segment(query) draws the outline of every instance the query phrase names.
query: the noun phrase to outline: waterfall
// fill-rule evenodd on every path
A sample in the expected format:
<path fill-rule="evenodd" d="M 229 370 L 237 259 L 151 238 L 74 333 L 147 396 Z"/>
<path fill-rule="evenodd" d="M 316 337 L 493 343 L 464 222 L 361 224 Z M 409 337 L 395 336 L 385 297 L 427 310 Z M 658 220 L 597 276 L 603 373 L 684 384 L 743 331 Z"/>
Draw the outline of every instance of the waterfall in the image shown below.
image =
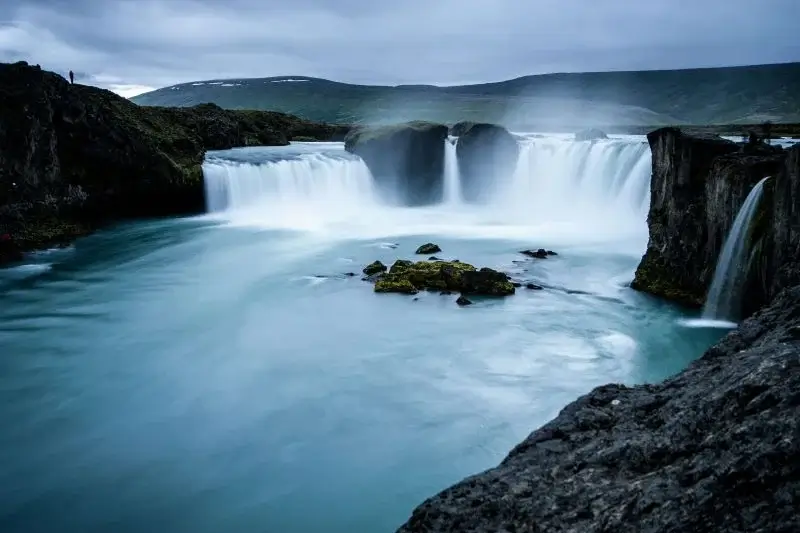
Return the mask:
<path fill-rule="evenodd" d="M 498 184 L 494 201 L 512 212 L 535 212 L 542 218 L 558 219 L 566 217 L 573 220 L 581 218 L 594 225 L 609 223 L 612 218 L 620 223 L 645 228 L 650 196 L 651 154 L 648 144 L 638 139 L 613 139 L 591 142 L 576 142 L 572 140 L 553 137 L 537 137 L 521 141 L 519 161 L 512 177 L 506 184 Z"/>
<path fill-rule="evenodd" d="M 646 216 L 649 205 L 650 150 L 641 137 L 620 138 L 591 142 L 580 142 L 558 137 L 521 137 L 519 154 L 513 173 L 488 173 L 480 178 L 484 196 L 479 204 L 464 201 L 463 182 L 456 154 L 457 138 L 449 137 L 443 148 L 444 167 L 439 184 L 444 192 L 441 204 L 412 207 L 382 200 L 381 183 L 376 183 L 363 159 L 346 152 L 342 143 L 299 143 L 283 147 L 253 147 L 208 153 L 203 166 L 208 211 L 211 217 L 237 225 L 355 235 L 389 234 L 400 231 L 424 232 L 435 226 L 441 231 L 475 233 L 541 234 L 560 241 L 624 244 L 626 250 L 645 246 L 647 236 Z"/>
<path fill-rule="evenodd" d="M 257 220 L 262 224 L 281 227 L 321 227 L 327 222 L 346 219 L 364 207 L 377 203 L 372 177 L 365 163 L 359 158 L 346 153 L 339 144 L 319 151 L 305 147 L 300 152 L 284 149 L 250 148 L 208 153 L 203 165 L 207 210 L 224 218 Z"/>
<path fill-rule="evenodd" d="M 460 175 L 456 149 L 457 137 L 450 136 L 445 140 L 444 147 L 444 191 L 443 200 L 445 204 L 461 204 L 461 190 Z"/>
<path fill-rule="evenodd" d="M 746 198 L 735 219 L 721 251 L 702 314 L 702 319 L 710 321 L 731 321 L 737 319 L 740 312 L 741 300 L 741 292 L 746 280 L 749 258 L 749 253 L 747 239 L 751 222 L 757 210 L 763 191 L 764 183 L 768 178 L 764 178 L 755 185 Z"/>

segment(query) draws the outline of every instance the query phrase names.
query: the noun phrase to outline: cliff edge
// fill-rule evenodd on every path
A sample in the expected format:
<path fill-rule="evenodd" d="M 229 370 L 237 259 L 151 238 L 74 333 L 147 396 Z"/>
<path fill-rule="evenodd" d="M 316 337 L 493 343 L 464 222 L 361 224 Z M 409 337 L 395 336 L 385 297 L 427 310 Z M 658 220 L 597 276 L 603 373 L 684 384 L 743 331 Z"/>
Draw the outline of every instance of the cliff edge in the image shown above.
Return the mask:
<path fill-rule="evenodd" d="M 774 177 L 765 185 L 765 198 L 761 201 L 757 231 L 752 236 L 751 246 L 759 245 L 758 256 L 768 257 L 775 249 L 767 226 L 784 218 L 784 207 L 774 213 L 773 192 L 777 182 L 785 182 L 791 173 L 785 149 L 764 145 L 751 149 L 714 135 L 690 134 L 675 128 L 663 128 L 647 134 L 652 154 L 651 202 L 648 216 L 649 242 L 632 284 L 633 288 L 692 307 L 702 306 L 713 276 L 718 256 L 739 209 L 753 186 L 764 177 Z M 764 259 L 753 269 L 745 299 L 748 305 L 745 315 L 755 311 L 776 295 L 780 287 L 772 287 L 770 265 L 777 262 Z M 770 235 L 767 240 L 758 242 L 765 233 Z M 776 261 L 786 263 L 785 258 Z"/>
<path fill-rule="evenodd" d="M 800 412 L 800 145 L 789 150 L 770 148 L 748 150 L 717 137 L 697 136 L 667 127 L 648 135 L 653 152 L 652 202 L 649 216 L 650 242 L 636 275 L 638 288 L 695 306 L 702 303 L 724 238 L 753 183 L 772 175 L 749 239 L 755 256 L 748 295 L 753 314 L 682 372 L 658 384 L 629 387 L 615 384 L 600 386 L 563 409 L 559 415 L 515 447 L 499 466 L 468 478 L 419 505 L 399 533 L 490 532 L 540 533 L 549 532 L 610 532 L 653 533 L 694 531 L 745 532 L 758 531 L 787 532 L 800 530 Z"/>
<path fill-rule="evenodd" d="M 285 145 L 292 136 L 308 136 L 323 140 L 343 136 L 342 128 L 304 121 L 286 114 L 256 111 L 227 111 L 211 103 L 188 108 L 141 107 L 109 91 L 83 85 L 71 85 L 59 75 L 22 63 L 0 64 L 0 263 L 18 258 L 23 251 L 67 241 L 113 219 L 199 213 L 204 210 L 204 194 L 201 165 L 206 151 L 253 145 Z"/>

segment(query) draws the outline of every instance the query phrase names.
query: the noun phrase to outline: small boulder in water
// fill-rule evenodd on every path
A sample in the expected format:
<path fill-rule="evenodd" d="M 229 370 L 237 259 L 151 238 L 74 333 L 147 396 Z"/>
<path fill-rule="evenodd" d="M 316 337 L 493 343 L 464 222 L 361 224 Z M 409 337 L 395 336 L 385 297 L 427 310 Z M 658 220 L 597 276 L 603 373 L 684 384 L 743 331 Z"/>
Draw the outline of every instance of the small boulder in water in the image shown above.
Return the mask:
<path fill-rule="evenodd" d="M 374 276 L 376 292 L 395 292 L 411 294 L 421 290 L 448 292 L 456 292 L 489 296 L 506 296 L 514 293 L 515 288 L 506 274 L 487 268 L 477 269 L 469 264 L 444 261 L 425 261 L 413 262 L 405 260 L 397 260 L 388 271 Z"/>
<path fill-rule="evenodd" d="M 536 250 L 526 250 L 519 252 L 529 257 L 543 259 L 549 256 L 553 256 L 558 254 L 551 250 L 546 250 L 542 248 Z"/>
<path fill-rule="evenodd" d="M 442 251 L 440 247 L 436 244 L 432 243 L 427 243 L 422 245 L 417 249 L 415 253 L 418 254 L 425 255 L 437 253 Z"/>
<path fill-rule="evenodd" d="M 543 287 L 539 285 L 532 283 L 527 283 L 526 285 L 526 289 L 533 290 L 543 290 Z"/>
<path fill-rule="evenodd" d="M 494 296 L 505 296 L 515 293 L 515 286 L 508 280 L 508 276 L 504 273 L 485 267 L 477 271 L 468 271 L 463 273 L 461 290 L 462 294 L 474 294 Z"/>
<path fill-rule="evenodd" d="M 473 302 L 465 297 L 465 296 L 461 295 L 456 301 L 456 303 L 460 306 L 464 306 L 471 305 L 474 303 Z"/>
<path fill-rule="evenodd" d="M 435 256 L 432 256 L 427 259 L 430 261 L 441 261 L 441 259 Z"/>
<path fill-rule="evenodd" d="M 575 141 L 588 141 L 600 139 L 607 139 L 608 137 L 603 131 L 595 128 L 589 128 L 575 133 Z"/>
<path fill-rule="evenodd" d="M 356 273 L 352 272 L 348 272 L 344 274 L 347 277 L 352 277 L 356 276 Z"/>
<path fill-rule="evenodd" d="M 370 276 L 387 271 L 387 267 L 381 262 L 376 260 L 372 263 L 366 266 L 362 271 L 365 275 Z"/>

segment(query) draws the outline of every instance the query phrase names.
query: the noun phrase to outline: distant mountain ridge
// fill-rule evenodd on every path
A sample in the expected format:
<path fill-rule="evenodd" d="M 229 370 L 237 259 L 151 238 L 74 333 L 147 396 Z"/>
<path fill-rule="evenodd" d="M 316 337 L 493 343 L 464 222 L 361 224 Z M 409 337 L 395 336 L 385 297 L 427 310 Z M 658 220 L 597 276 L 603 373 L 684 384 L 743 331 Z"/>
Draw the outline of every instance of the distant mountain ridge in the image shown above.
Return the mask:
<path fill-rule="evenodd" d="M 768 121 L 779 123 L 800 122 L 800 62 L 779 64 L 672 70 L 624 71 L 531 75 L 504 81 L 460 86 L 406 85 L 389 86 L 350 84 L 301 75 L 200 81 L 174 85 L 136 96 L 132 100 L 140 105 L 189 106 L 210 101 L 228 109 L 264 109 L 290 113 L 310 120 L 337 123 L 389 123 L 410 120 L 428 120 L 449 123 L 465 120 L 497 122 L 510 127 L 535 125 L 540 127 L 617 125 L 654 126 L 669 124 L 741 124 Z"/>

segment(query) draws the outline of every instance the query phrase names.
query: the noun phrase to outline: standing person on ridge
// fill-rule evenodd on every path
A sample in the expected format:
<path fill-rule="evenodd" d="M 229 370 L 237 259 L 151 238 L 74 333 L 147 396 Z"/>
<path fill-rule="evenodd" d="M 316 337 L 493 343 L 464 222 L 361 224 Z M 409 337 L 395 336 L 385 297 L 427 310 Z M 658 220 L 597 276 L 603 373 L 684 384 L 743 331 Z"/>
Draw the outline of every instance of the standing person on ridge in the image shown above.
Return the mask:
<path fill-rule="evenodd" d="M 74 74 L 72 70 L 69 71 L 69 75 L 70 83 L 73 84 L 74 84 Z"/>

